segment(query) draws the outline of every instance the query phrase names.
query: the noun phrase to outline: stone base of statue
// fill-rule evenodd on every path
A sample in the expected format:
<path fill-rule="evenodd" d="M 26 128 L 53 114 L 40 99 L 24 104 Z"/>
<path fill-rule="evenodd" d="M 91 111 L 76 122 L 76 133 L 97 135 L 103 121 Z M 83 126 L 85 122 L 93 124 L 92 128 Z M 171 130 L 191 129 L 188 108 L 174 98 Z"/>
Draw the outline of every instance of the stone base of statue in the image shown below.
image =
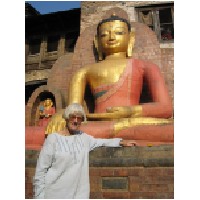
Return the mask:
<path fill-rule="evenodd" d="M 94 121 L 96 122 L 87 122 L 86 124 L 82 124 L 81 129 L 84 132 L 95 137 L 96 138 L 122 138 L 128 140 L 135 140 L 136 142 L 136 146 L 156 146 L 164 144 L 173 144 L 174 142 L 174 125 L 172 124 L 158 125 L 150 125 L 130 127 L 123 130 L 115 131 L 114 128 L 114 122 L 112 121 L 103 121 L 105 122 L 99 121 L 100 122 Z M 45 137 L 45 126 L 26 126 L 25 131 L 26 131 L 25 140 L 26 149 L 33 150 L 39 150 L 43 144 Z"/>
<path fill-rule="evenodd" d="M 112 122 L 105 122 L 98 121 L 100 122 L 91 122 L 82 125 L 81 130 L 88 134 L 93 136 L 96 138 L 122 138 L 128 140 L 134 140 L 137 142 L 138 146 L 145 146 L 151 143 L 156 145 L 163 144 L 172 144 L 174 141 L 174 128 L 173 124 L 161 125 L 150 125 L 140 126 L 130 127 L 122 130 L 116 131 L 114 127 L 115 122 L 111 121 Z"/>
<path fill-rule="evenodd" d="M 25 149 L 28 150 L 40 150 L 44 142 L 45 138 L 45 126 L 26 126 L 25 129 Z"/>
<path fill-rule="evenodd" d="M 106 147 L 97 148 L 90 153 L 90 198 L 93 199 L 174 199 L 174 150 L 173 145 L 168 145 L 153 146 L 138 146 L 118 148 Z M 25 170 L 26 174 L 25 191 L 26 199 L 33 198 L 33 187 L 32 182 L 35 171 L 37 158 L 39 154 L 39 150 L 26 150 L 25 154 L 26 158 L 26 166 Z"/>

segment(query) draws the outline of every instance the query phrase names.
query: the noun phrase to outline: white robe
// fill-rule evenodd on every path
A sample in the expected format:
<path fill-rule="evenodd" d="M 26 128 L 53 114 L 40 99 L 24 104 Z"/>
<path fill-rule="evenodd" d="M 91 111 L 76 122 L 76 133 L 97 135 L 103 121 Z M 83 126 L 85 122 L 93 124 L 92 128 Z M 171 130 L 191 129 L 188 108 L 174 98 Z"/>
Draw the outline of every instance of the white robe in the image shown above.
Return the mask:
<path fill-rule="evenodd" d="M 35 199 L 89 199 L 90 190 L 89 173 L 89 152 L 95 148 L 100 146 L 119 147 L 120 138 L 108 139 L 96 139 L 93 137 L 84 133 L 77 135 L 64 136 L 56 133 L 53 133 L 47 137 L 41 150 L 37 163 L 35 175 L 33 183 L 34 187 Z"/>

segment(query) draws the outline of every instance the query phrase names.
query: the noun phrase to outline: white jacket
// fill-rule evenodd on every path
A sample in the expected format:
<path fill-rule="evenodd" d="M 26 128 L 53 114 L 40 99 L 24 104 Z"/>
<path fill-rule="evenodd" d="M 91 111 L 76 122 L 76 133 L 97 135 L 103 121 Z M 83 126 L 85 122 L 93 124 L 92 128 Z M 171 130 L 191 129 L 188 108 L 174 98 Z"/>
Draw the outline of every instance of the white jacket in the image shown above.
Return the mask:
<path fill-rule="evenodd" d="M 89 175 L 89 152 L 95 148 L 102 146 L 115 147 L 119 147 L 120 138 L 108 139 L 96 139 L 93 137 L 84 133 L 76 135 L 65 136 L 55 133 L 49 135 L 45 141 L 40 153 L 39 158 L 37 162 L 36 170 L 33 185 L 34 183 L 34 188 L 35 198 L 42 199 L 40 198 L 47 199 L 89 199 L 90 190 Z"/>

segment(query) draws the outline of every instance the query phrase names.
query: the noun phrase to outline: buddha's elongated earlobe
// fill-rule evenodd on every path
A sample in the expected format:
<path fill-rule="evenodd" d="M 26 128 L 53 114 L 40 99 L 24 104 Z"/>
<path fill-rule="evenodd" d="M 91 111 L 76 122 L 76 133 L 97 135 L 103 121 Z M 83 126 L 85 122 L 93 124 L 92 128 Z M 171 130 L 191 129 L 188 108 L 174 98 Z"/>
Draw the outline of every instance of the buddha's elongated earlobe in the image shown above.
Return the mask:
<path fill-rule="evenodd" d="M 131 30 L 129 38 L 129 41 L 127 51 L 127 57 L 132 57 L 133 49 L 135 42 L 135 34 L 134 30 Z"/>
<path fill-rule="evenodd" d="M 96 50 L 97 48 L 98 56 L 99 60 L 103 60 L 102 50 L 99 44 L 98 37 L 99 36 L 95 35 L 94 39 L 94 43 Z"/>

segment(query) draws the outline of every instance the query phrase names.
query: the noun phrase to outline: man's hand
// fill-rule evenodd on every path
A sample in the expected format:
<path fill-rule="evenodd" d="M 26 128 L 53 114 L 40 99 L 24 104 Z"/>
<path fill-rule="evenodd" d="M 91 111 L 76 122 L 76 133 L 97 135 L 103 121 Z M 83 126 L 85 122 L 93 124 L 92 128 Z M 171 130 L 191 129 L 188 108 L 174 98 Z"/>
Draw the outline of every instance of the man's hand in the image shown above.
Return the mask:
<path fill-rule="evenodd" d="M 120 143 L 121 146 L 125 146 L 129 147 L 132 146 L 136 146 L 137 144 L 135 140 L 121 140 Z"/>

